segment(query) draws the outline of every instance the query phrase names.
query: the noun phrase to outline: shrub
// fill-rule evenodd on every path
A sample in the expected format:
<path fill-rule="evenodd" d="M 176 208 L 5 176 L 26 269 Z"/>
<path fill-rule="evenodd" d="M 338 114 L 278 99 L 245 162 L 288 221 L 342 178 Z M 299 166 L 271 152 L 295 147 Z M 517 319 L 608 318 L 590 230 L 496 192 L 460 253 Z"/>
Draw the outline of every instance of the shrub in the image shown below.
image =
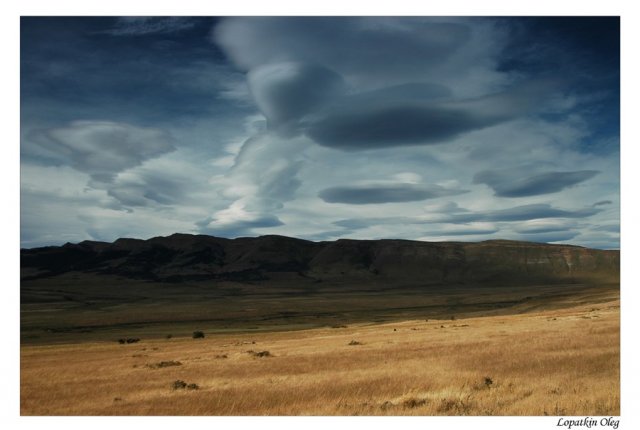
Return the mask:
<path fill-rule="evenodd" d="M 410 409 L 422 406 L 426 404 L 426 399 L 421 399 L 412 398 L 405 400 L 403 403 L 403 407 L 406 408 Z"/>
<path fill-rule="evenodd" d="M 271 357 L 272 355 L 269 351 L 265 350 L 266 351 L 258 351 L 258 352 L 251 350 L 250 350 L 246 352 L 248 353 L 255 357 Z"/>
<path fill-rule="evenodd" d="M 176 390 L 180 389 L 197 390 L 200 388 L 197 384 L 193 383 L 188 384 L 184 381 L 180 380 L 176 380 L 171 385 L 172 389 Z"/>
<path fill-rule="evenodd" d="M 204 338 L 205 336 L 204 332 L 200 331 L 194 331 L 192 335 L 193 338 L 195 339 L 200 338 Z"/>
<path fill-rule="evenodd" d="M 484 379 L 484 383 L 487 388 L 489 388 L 493 383 L 493 382 L 492 378 L 488 377 L 485 377 Z"/>
<path fill-rule="evenodd" d="M 182 365 L 182 363 L 178 361 L 175 361 L 171 360 L 169 361 L 163 361 L 156 363 L 152 364 L 148 364 L 145 366 L 153 369 L 169 367 Z"/>
<path fill-rule="evenodd" d="M 129 344 L 132 343 L 136 343 L 140 341 L 140 339 L 138 338 L 122 338 L 117 341 L 121 344 L 125 344 L 125 343 Z"/>
<path fill-rule="evenodd" d="M 352 345 L 350 346 L 357 345 L 362 345 L 362 343 L 354 340 L 351 340 L 348 345 Z"/>
<path fill-rule="evenodd" d="M 187 387 L 187 383 L 181 380 L 177 380 L 173 382 L 172 387 L 174 390 L 179 389 L 183 389 Z"/>

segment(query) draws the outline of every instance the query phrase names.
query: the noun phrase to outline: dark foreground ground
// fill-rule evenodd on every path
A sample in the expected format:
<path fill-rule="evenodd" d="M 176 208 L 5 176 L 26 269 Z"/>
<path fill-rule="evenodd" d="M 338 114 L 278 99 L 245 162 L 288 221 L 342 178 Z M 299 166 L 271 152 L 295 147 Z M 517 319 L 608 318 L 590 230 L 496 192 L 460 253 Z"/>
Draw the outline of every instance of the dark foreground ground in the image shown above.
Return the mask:
<path fill-rule="evenodd" d="M 507 285 L 398 285 L 371 282 L 361 285 L 336 282 L 301 282 L 297 279 L 255 283 L 228 282 L 200 282 L 162 283 L 128 279 L 111 276 L 67 273 L 60 276 L 24 281 L 21 286 L 21 340 L 23 344 L 111 341 L 119 337 L 162 338 L 169 336 L 186 336 L 197 330 L 207 333 L 259 332 L 339 326 L 362 322 L 379 323 L 419 319 L 456 319 L 466 317 L 517 314 L 605 301 L 620 289 L 618 284 Z"/>

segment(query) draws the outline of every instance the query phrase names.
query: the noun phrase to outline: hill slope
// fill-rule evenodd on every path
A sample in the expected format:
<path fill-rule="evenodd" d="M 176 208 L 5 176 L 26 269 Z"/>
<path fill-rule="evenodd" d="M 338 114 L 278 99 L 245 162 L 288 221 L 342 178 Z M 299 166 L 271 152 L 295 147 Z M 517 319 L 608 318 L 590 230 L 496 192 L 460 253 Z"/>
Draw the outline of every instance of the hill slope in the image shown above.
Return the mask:
<path fill-rule="evenodd" d="M 500 240 L 475 243 L 449 242 L 436 243 L 400 240 L 339 240 L 332 242 L 314 242 L 280 236 L 264 236 L 253 238 L 226 239 L 202 235 L 175 234 L 167 237 L 156 237 L 148 240 L 119 239 L 112 243 L 88 241 L 56 247 L 25 249 L 21 251 L 22 279 L 27 280 L 49 277 L 71 272 L 112 275 L 133 279 L 168 282 L 219 280 L 256 282 L 277 279 L 283 276 L 319 281 L 373 279 L 426 284 L 515 282 L 528 284 L 542 282 L 619 282 L 619 251 L 596 250 L 567 245 L 554 245 Z"/>

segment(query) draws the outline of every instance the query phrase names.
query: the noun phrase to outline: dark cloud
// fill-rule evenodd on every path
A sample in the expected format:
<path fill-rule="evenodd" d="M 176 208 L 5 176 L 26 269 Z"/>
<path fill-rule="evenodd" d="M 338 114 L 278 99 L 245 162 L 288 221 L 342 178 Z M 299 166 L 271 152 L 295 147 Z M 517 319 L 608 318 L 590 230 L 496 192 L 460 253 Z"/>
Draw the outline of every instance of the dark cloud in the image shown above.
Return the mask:
<path fill-rule="evenodd" d="M 548 204 L 531 204 L 506 209 L 484 212 L 454 213 L 438 218 L 439 222 L 460 223 L 465 223 L 481 221 L 497 222 L 522 221 L 537 219 L 552 218 L 586 218 L 601 212 L 601 210 L 593 207 L 575 210 L 565 210 L 555 208 Z"/>
<path fill-rule="evenodd" d="M 352 95 L 335 100 L 328 110 L 319 111 L 303 124 L 306 134 L 317 143 L 325 146 L 347 150 L 353 150 L 441 143 L 449 141 L 465 133 L 495 125 L 527 114 L 541 107 L 544 96 L 557 87 L 557 83 L 551 81 L 529 82 L 505 92 L 472 99 L 454 101 L 449 98 L 450 92 L 446 87 L 424 83 L 410 83 Z"/>
<path fill-rule="evenodd" d="M 572 186 L 585 181 L 600 173 L 594 170 L 589 170 L 565 172 L 550 172 L 527 177 L 516 177 L 517 171 L 509 170 L 482 171 L 475 175 L 473 182 L 477 184 L 486 184 L 494 190 L 496 196 L 505 197 L 522 197 L 555 193 Z"/>
<path fill-rule="evenodd" d="M 141 164 L 146 160 L 174 151 L 174 140 L 171 135 L 157 128 L 146 128 L 108 121 L 74 121 L 66 127 L 48 129 L 36 133 L 32 136 L 36 142 L 46 150 L 55 154 L 76 170 L 89 174 L 94 182 L 107 183 L 112 181 L 117 173 Z"/>
<path fill-rule="evenodd" d="M 395 103 L 380 98 L 367 106 L 346 105 L 335 109 L 325 117 L 310 125 L 307 134 L 316 142 L 324 146 L 348 150 L 367 149 L 409 145 L 440 143 L 454 138 L 462 133 L 497 123 L 498 119 L 484 119 L 464 110 L 451 108 L 406 102 Z"/>
<path fill-rule="evenodd" d="M 418 201 L 447 196 L 457 195 L 468 192 L 467 190 L 453 189 L 449 189 L 436 185 L 430 185 L 407 183 L 377 183 L 379 184 L 343 186 L 328 188 L 323 190 L 318 194 L 321 199 L 329 203 L 341 203 L 361 205 L 366 204 L 388 203 Z"/>
<path fill-rule="evenodd" d="M 557 86 L 557 82 L 549 81 L 527 83 L 508 91 L 472 99 L 455 101 L 438 99 L 446 94 L 446 90 L 434 85 L 420 84 L 401 85 L 346 98 L 336 105 L 332 106 L 332 110 L 309 125 L 307 133 L 313 140 L 322 145 L 347 150 L 367 149 L 408 145 L 435 144 L 449 141 L 464 133 L 484 128 L 517 118 L 531 112 L 540 105 L 545 96 Z"/>
<path fill-rule="evenodd" d="M 609 205 L 613 203 L 612 202 L 611 200 L 602 200 L 604 201 L 599 201 L 593 204 L 594 207 L 599 206 L 605 205 Z"/>
<path fill-rule="evenodd" d="M 257 105 L 268 120 L 271 128 L 281 129 L 286 126 L 295 127 L 298 120 L 313 111 L 320 109 L 337 97 L 341 96 L 345 90 L 345 85 L 342 77 L 333 71 L 319 65 L 303 63 L 288 62 L 282 63 L 270 64 L 253 69 L 248 75 L 248 79 L 251 92 Z"/>

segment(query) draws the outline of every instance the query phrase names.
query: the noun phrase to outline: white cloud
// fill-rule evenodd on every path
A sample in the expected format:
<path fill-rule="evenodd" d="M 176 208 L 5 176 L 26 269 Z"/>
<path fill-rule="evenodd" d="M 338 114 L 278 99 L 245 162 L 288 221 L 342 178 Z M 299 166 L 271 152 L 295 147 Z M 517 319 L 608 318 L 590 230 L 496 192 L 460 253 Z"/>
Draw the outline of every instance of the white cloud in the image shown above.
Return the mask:
<path fill-rule="evenodd" d="M 175 150 L 173 138 L 165 131 L 155 128 L 146 128 L 109 121 L 75 121 L 65 127 L 47 129 L 36 135 L 36 142 L 40 145 L 66 159 L 70 166 L 79 171 L 89 174 L 93 180 L 99 183 L 107 183 L 112 181 L 116 174 L 127 169 L 141 164 L 145 161 Z"/>

